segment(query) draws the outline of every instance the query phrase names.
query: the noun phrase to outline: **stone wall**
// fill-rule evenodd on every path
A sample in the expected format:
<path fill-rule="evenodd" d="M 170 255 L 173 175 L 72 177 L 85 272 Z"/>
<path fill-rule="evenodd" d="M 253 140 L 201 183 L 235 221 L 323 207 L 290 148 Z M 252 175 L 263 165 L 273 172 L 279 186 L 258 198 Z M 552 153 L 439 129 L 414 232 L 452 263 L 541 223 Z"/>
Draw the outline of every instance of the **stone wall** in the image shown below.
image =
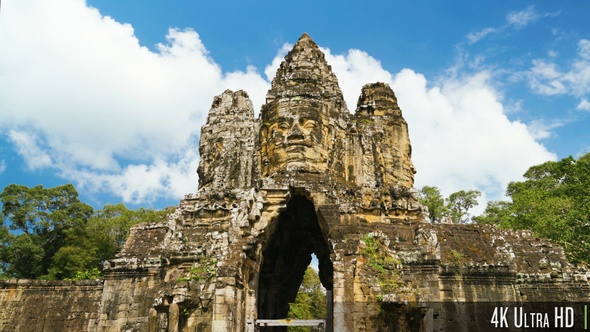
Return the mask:
<path fill-rule="evenodd" d="M 79 282 L 59 281 L 23 280 L 0 281 L 0 331 L 12 332 L 19 331 L 25 332 L 38 331 L 91 331 L 98 322 L 103 285 L 101 281 L 85 281 Z"/>

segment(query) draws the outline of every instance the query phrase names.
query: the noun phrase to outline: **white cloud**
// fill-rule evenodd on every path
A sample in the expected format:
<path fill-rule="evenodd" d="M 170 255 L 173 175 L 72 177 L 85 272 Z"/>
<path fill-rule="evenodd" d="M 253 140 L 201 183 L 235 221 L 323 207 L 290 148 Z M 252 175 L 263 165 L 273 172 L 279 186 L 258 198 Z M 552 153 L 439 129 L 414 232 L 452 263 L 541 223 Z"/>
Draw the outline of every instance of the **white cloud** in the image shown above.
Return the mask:
<path fill-rule="evenodd" d="M 585 60 L 590 60 L 590 40 L 583 39 L 579 41 L 578 45 L 579 49 L 579 53 L 580 57 L 581 58 Z"/>
<path fill-rule="evenodd" d="M 481 30 L 477 32 L 468 34 L 467 37 L 469 44 L 473 44 L 477 42 L 486 36 L 492 33 L 494 33 L 498 31 L 497 29 L 488 27 Z"/>
<path fill-rule="evenodd" d="M 590 111 L 590 103 L 587 98 L 583 98 L 577 106 L 576 109 L 579 110 L 586 111 Z"/>
<path fill-rule="evenodd" d="M 568 92 L 563 79 L 564 75 L 557 67 L 556 63 L 551 63 L 540 59 L 536 59 L 532 62 L 533 66 L 528 73 L 529 79 L 528 83 L 532 90 L 540 94 L 546 95 L 563 94 Z"/>
<path fill-rule="evenodd" d="M 63 175 L 64 177 L 77 179 L 79 188 L 85 189 L 106 191 L 115 193 L 126 202 L 140 203 L 151 202 L 161 197 L 181 199 L 187 193 L 196 191 L 197 187 L 195 170 L 198 163 L 197 150 L 186 150 L 183 155 L 172 158 L 168 161 L 160 159 L 156 160 L 150 164 L 131 164 L 118 172 L 106 173 L 98 173 L 86 170 L 67 170 Z"/>
<path fill-rule="evenodd" d="M 523 100 L 519 99 L 520 100 L 513 100 L 509 101 L 503 105 L 504 107 L 504 113 L 507 114 L 512 114 L 521 112 L 523 109 Z"/>
<path fill-rule="evenodd" d="M 537 140 L 545 139 L 553 136 L 555 134 L 551 131 L 554 129 L 562 126 L 566 124 L 566 121 L 560 120 L 554 120 L 550 121 L 542 120 L 534 120 L 529 124 L 528 129 L 532 137 Z"/>
<path fill-rule="evenodd" d="M 384 82 L 392 82 L 393 76 L 389 72 L 383 69 L 380 62 L 363 51 L 355 49 L 349 50 L 346 54 L 340 55 L 335 55 L 331 54 L 330 50 L 326 48 L 321 49 L 326 55 L 326 59 L 331 66 L 339 81 L 339 83 L 350 113 L 355 111 L 357 102 L 363 85 L 379 81 Z"/>
<path fill-rule="evenodd" d="M 513 29 L 517 30 L 537 21 L 542 17 L 553 17 L 559 15 L 561 12 L 552 12 L 540 14 L 535 10 L 534 6 L 528 6 L 528 7 L 520 11 L 511 12 L 506 15 L 504 24 L 495 28 L 491 27 L 488 27 L 476 32 L 470 33 L 466 36 L 468 44 L 471 45 L 491 34 L 496 34 L 501 33 L 509 29 Z"/>
<path fill-rule="evenodd" d="M 524 75 L 528 80 L 529 87 L 536 93 L 544 95 L 550 95 L 565 94 L 577 97 L 581 97 L 590 93 L 590 40 L 582 39 L 578 42 L 578 54 L 569 67 L 564 70 L 560 69 L 553 58 L 551 61 L 542 59 L 536 59 L 532 61 L 532 67 Z M 584 105 L 582 99 L 581 105 Z"/>
<path fill-rule="evenodd" d="M 3 160 L 1 160 L 0 163 L 0 174 L 1 174 L 7 169 L 7 165 L 5 161 Z"/>
<path fill-rule="evenodd" d="M 416 186 L 431 185 L 439 186 L 447 195 L 458 190 L 476 188 L 484 192 L 488 199 L 501 199 L 509 182 L 520 179 L 522 174 L 532 165 L 556 158 L 537 142 L 526 125 L 516 121 L 510 121 L 506 116 L 498 94 L 489 83 L 490 78 L 487 72 L 478 73 L 459 79 L 442 81 L 443 85 L 430 87 L 425 77 L 410 70 L 404 70 L 396 75 L 392 86 L 398 95 L 400 105 L 409 124 L 414 153 L 413 157 L 418 173 L 416 177 Z"/>
<path fill-rule="evenodd" d="M 24 131 L 10 130 L 8 134 L 8 138 L 14 145 L 20 155 L 24 158 L 27 165 L 30 170 L 34 170 L 47 167 L 51 167 L 53 163 L 49 155 L 39 147 L 41 140 L 33 133 L 28 133 Z"/>
<path fill-rule="evenodd" d="M 8 133 L 11 141 L 30 169 L 53 166 L 58 173 L 75 182 L 119 194 L 127 201 L 138 201 L 194 191 L 197 183 L 195 171 L 198 134 L 214 96 L 229 88 L 246 88 L 256 104 L 261 105 L 269 85 L 252 67 L 225 74 L 209 55 L 198 34 L 192 30 L 169 29 L 165 43 L 158 45 L 156 53 L 140 46 L 132 27 L 101 15 L 97 10 L 87 7 L 84 0 L 67 0 L 55 2 L 36 0 L 3 1 L 0 25 L 0 98 L 2 102 L 0 133 Z M 187 151 L 192 151 L 190 178 L 178 179 L 164 173 L 186 165 Z"/>
<path fill-rule="evenodd" d="M 534 22 L 540 18 L 540 16 L 535 10 L 533 6 L 529 6 L 521 11 L 509 13 L 506 17 L 507 24 L 517 29 L 525 26 L 529 24 Z"/>
<path fill-rule="evenodd" d="M 582 99 L 576 108 L 577 110 L 584 111 L 590 111 L 590 101 L 589 103 L 588 99 L 585 98 L 583 99 Z"/>

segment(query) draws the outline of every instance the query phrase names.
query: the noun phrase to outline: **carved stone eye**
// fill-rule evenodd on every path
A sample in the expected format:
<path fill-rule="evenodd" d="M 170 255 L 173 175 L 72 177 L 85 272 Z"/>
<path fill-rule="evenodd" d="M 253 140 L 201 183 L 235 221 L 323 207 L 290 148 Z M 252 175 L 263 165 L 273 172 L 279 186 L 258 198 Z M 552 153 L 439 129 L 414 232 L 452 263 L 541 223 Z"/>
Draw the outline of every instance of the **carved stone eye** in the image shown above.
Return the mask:
<path fill-rule="evenodd" d="M 288 123 L 283 121 L 284 122 L 280 122 L 278 126 L 279 129 L 286 130 L 290 128 L 289 124 Z"/>
<path fill-rule="evenodd" d="M 306 120 L 303 124 L 303 128 L 310 130 L 315 128 L 317 127 L 316 122 L 317 121 L 311 120 Z"/>

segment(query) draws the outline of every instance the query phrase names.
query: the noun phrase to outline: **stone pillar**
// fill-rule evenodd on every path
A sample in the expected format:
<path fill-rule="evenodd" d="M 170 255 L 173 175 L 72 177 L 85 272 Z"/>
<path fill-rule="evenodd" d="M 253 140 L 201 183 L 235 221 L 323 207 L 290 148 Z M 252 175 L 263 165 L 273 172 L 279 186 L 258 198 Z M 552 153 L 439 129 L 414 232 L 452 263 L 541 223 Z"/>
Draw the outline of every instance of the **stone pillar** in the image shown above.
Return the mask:
<path fill-rule="evenodd" d="M 332 332 L 334 331 L 333 326 L 333 320 L 334 310 L 333 306 L 334 302 L 333 291 L 331 290 L 327 290 L 326 293 L 326 302 L 327 308 L 326 312 L 327 316 L 326 317 L 326 321 L 325 332 Z"/>
<path fill-rule="evenodd" d="M 343 332 L 355 332 L 355 319 L 354 315 L 355 309 L 354 289 L 355 263 L 358 257 L 357 255 L 346 255 L 346 250 L 353 248 L 358 247 L 358 243 L 352 242 L 347 243 L 340 243 L 341 248 L 334 249 L 336 259 L 333 264 L 334 268 L 334 287 L 333 291 L 334 305 L 334 331 Z"/>
<path fill-rule="evenodd" d="M 345 261 L 334 261 L 334 277 L 333 300 L 333 327 L 334 331 L 343 332 L 354 332 L 354 306 L 353 287 L 354 273 L 350 270 L 354 270 L 354 264 L 352 264 L 351 259 L 347 257 Z M 344 256 L 344 252 L 336 254 L 339 255 Z"/>
<path fill-rule="evenodd" d="M 179 320 L 179 315 L 180 313 L 178 304 L 174 303 L 173 303 L 169 305 L 168 318 L 168 332 L 178 332 Z"/>
<path fill-rule="evenodd" d="M 234 313 L 235 291 L 233 287 L 225 287 L 216 289 L 214 298 L 213 311 L 212 332 L 225 332 L 234 331 L 233 321 Z"/>
<path fill-rule="evenodd" d="M 154 308 L 150 308 L 149 312 L 148 323 L 148 331 L 151 332 L 157 332 L 158 326 L 158 313 L 156 309 Z"/>

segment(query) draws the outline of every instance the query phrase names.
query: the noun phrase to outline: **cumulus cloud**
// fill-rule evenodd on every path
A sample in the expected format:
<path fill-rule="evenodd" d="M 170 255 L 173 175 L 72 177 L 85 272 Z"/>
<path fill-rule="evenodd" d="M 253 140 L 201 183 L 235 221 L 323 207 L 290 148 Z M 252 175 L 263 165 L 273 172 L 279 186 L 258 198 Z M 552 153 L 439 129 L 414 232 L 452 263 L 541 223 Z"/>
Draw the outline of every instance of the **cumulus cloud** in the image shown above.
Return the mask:
<path fill-rule="evenodd" d="M 116 193 L 126 202 L 143 203 L 152 201 L 160 197 L 179 199 L 188 193 L 196 191 L 195 171 L 198 158 L 196 149 L 188 149 L 184 154 L 165 160 L 160 158 L 149 164 L 132 164 L 126 167 L 119 172 L 99 173 L 86 170 L 68 169 L 62 176 L 69 178 L 77 179 L 78 185 L 84 188 L 89 188 Z"/>
<path fill-rule="evenodd" d="M 229 88 L 248 88 L 253 101 L 261 104 L 269 84 L 250 66 L 244 71 L 224 73 L 210 56 L 197 33 L 190 29 L 169 29 L 165 43 L 157 45 L 155 53 L 140 45 L 130 24 L 122 24 L 86 5 L 84 0 L 69 0 L 54 2 L 36 0 L 4 1 L 0 23 L 0 99 L 1 103 L 0 134 L 7 136 L 30 169 L 53 167 L 57 173 L 91 189 L 100 189 L 119 194 L 127 201 L 148 201 L 195 190 L 197 181 L 195 173 L 197 158 L 198 133 L 214 96 Z M 187 167 L 181 180 L 166 174 L 181 165 Z M 192 154 L 191 165 L 185 165 L 188 151 Z"/>
<path fill-rule="evenodd" d="M 3 160 L 1 160 L 0 163 L 0 174 L 1 174 L 6 170 L 7 166 L 6 162 Z"/>
<path fill-rule="evenodd" d="M 349 111 L 354 112 L 363 85 L 368 83 L 379 82 L 392 82 L 393 77 L 391 73 L 383 69 L 380 62 L 362 50 L 352 49 L 345 54 L 335 55 L 331 54 L 330 49 L 321 49 L 326 55 L 326 59 L 331 66 L 339 81 L 340 86 L 344 95 Z"/>

